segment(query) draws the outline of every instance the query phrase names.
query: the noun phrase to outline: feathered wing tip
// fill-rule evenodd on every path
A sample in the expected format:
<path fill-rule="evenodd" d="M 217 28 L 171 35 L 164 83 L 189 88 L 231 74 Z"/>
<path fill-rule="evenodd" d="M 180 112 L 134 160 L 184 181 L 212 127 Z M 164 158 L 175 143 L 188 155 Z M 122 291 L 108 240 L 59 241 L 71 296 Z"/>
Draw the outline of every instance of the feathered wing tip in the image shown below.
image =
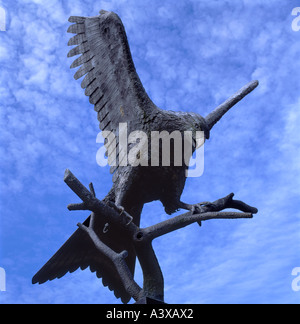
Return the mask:
<path fill-rule="evenodd" d="M 259 84 L 260 83 L 256 80 L 249 83 L 237 92 L 226 101 L 220 105 L 213 111 L 208 115 L 207 115 L 205 119 L 209 129 L 210 131 L 214 125 L 236 104 L 240 101 L 247 95 L 255 89 Z"/>
<path fill-rule="evenodd" d="M 125 289 L 118 272 L 113 263 L 110 259 L 100 253 L 95 247 L 92 241 L 84 231 L 77 229 L 73 234 L 41 269 L 36 273 L 32 279 L 33 284 L 37 283 L 42 284 L 48 281 L 63 277 L 67 272 L 72 273 L 78 269 L 84 270 L 89 267 L 90 271 L 95 273 L 98 278 L 102 278 L 103 285 L 113 291 L 116 298 L 120 298 L 125 305 L 130 301 L 131 297 Z M 131 272 L 134 274 L 135 262 L 136 257 L 135 252 L 132 246 L 122 238 L 122 233 L 113 230 L 103 235 L 103 228 L 107 220 L 104 215 L 99 215 L 95 224 L 96 226 L 95 230 L 101 241 L 110 246 L 116 251 L 120 252 L 125 249 L 129 251 L 129 256 L 126 261 Z M 84 223 L 87 227 L 89 224 L 89 218 Z"/>
<path fill-rule="evenodd" d="M 116 134 L 120 123 L 127 123 L 129 132 L 146 129 L 146 120 L 145 116 L 150 116 L 158 110 L 147 94 L 136 71 L 132 58 L 124 26 L 118 15 L 112 12 L 101 10 L 100 15 L 93 17 L 83 17 L 71 16 L 68 21 L 73 24 L 68 27 L 68 32 L 74 34 L 69 41 L 67 45 L 74 46 L 68 53 L 68 57 L 78 56 L 71 65 L 71 68 L 79 68 L 74 75 L 75 80 L 82 78 L 81 85 L 97 113 L 101 131 L 111 131 Z M 118 153 L 116 159 L 116 167 L 111 167 L 111 173 L 115 173 L 118 169 Z M 119 138 L 116 136 L 116 145 L 118 145 Z"/>

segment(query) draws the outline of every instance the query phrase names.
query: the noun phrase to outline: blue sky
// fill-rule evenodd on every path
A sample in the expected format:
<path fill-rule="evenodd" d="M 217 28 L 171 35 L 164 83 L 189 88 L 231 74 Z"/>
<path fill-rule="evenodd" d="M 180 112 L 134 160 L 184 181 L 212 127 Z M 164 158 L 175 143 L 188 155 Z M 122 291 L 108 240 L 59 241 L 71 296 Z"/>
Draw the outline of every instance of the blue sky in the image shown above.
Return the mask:
<path fill-rule="evenodd" d="M 204 222 L 202 227 L 193 225 L 156 240 L 153 244 L 165 278 L 165 301 L 169 303 L 300 303 L 300 293 L 292 290 L 292 270 L 300 265 L 300 222 L 299 203 L 300 139 L 298 127 L 300 123 L 300 43 L 300 32 L 292 31 L 292 9 L 300 6 L 299 1 L 283 1 L 241 0 L 237 1 L 209 0 L 160 0 L 64 1 L 25 0 L 11 2 L 1 1 L 0 5 L 7 10 L 7 30 L 0 33 L 0 153 L 0 231 L 0 266 L 6 270 L 6 292 L 0 292 L 0 303 L 120 303 L 95 275 L 86 270 L 68 274 L 61 279 L 39 285 L 31 285 L 31 278 L 75 230 L 77 222 L 82 221 L 89 215 L 85 212 L 68 212 L 66 206 L 79 200 L 63 182 L 64 169 L 69 168 L 85 185 L 93 181 L 98 198 L 105 197 L 111 186 L 111 177 L 107 168 L 101 168 L 96 163 L 98 123 L 94 110 L 69 68 L 73 60 L 67 58 L 68 46 L 68 17 L 72 15 L 94 16 L 102 9 L 114 11 L 120 16 L 125 26 L 137 71 L 150 97 L 160 108 L 180 111 L 192 111 L 205 115 L 251 80 L 258 79 L 261 85 L 229 112 L 212 130 L 210 139 L 205 145 L 205 172 L 200 178 L 189 178 L 182 199 L 189 203 L 218 199 L 232 192 L 240 199 L 258 208 L 260 212 L 251 220 L 217 220 Z M 158 201 L 145 206 L 142 217 L 142 226 L 152 225 L 168 217 Z M 141 271 L 137 267 L 136 280 L 141 283 Z"/>

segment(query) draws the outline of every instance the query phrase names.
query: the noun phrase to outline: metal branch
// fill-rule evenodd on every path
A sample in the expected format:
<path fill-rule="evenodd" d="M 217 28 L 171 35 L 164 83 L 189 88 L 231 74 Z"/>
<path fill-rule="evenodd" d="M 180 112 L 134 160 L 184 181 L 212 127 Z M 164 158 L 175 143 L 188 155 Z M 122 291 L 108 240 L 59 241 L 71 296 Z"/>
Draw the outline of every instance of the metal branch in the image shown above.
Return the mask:
<path fill-rule="evenodd" d="M 143 238 L 151 241 L 156 238 L 179 229 L 187 226 L 193 223 L 213 219 L 232 219 L 249 218 L 253 218 L 253 215 L 250 213 L 224 212 L 205 212 L 207 213 L 195 214 L 191 215 L 191 213 L 186 213 L 172 218 L 152 226 L 146 228 L 141 230 Z"/>
<path fill-rule="evenodd" d="M 144 297 L 145 297 L 144 291 L 142 289 L 134 280 L 133 276 L 128 267 L 125 261 L 125 259 L 128 255 L 127 251 L 122 251 L 121 253 L 117 253 L 110 248 L 101 241 L 93 229 L 91 225 L 88 227 L 78 222 L 77 226 L 88 234 L 95 246 L 99 251 L 110 259 L 114 264 L 119 274 L 125 288 L 128 294 L 137 301 Z M 91 224 L 93 224 L 94 213 L 92 213 L 91 218 Z"/>
<path fill-rule="evenodd" d="M 108 217 L 113 224 L 125 231 L 130 235 L 134 235 L 138 230 L 138 228 L 133 222 L 129 222 L 128 218 L 127 213 L 119 214 L 115 209 L 108 206 L 106 204 L 95 197 L 93 187 L 90 183 L 91 192 L 74 176 L 71 171 L 67 169 L 64 176 L 64 181 L 71 189 L 83 202 L 79 204 L 71 204 L 67 206 L 70 211 L 81 210 L 89 210 L 95 213 L 104 214 Z"/>
<path fill-rule="evenodd" d="M 203 221 L 213 219 L 232 219 L 249 218 L 253 218 L 253 214 L 257 213 L 259 211 L 257 209 L 248 205 L 243 202 L 236 200 L 232 199 L 234 195 L 233 192 L 227 196 L 223 198 L 217 200 L 211 203 L 204 203 L 206 204 L 200 207 L 201 211 L 196 214 L 191 214 L 190 212 L 171 218 L 167 220 L 144 229 L 140 229 L 139 236 L 142 238 L 138 241 L 145 240 L 152 241 L 153 239 L 184 227 L 196 222 L 200 223 Z M 231 212 L 223 212 L 223 210 L 228 208 L 232 208 L 243 211 L 245 213 Z"/>
<path fill-rule="evenodd" d="M 125 263 L 126 251 L 119 253 L 115 252 L 102 242 L 92 228 L 93 220 L 93 216 L 89 228 L 79 223 L 78 225 L 82 230 L 86 231 L 99 251 L 111 259 L 114 263 L 128 293 L 136 300 L 146 296 L 163 301 L 164 291 L 164 281 L 160 266 L 152 246 L 153 239 L 189 225 L 193 223 L 213 219 L 229 219 L 252 218 L 254 214 L 259 211 L 255 208 L 250 206 L 241 201 L 233 200 L 234 193 L 232 193 L 225 197 L 217 200 L 211 203 L 209 202 L 198 204 L 201 210 L 196 214 L 186 213 L 172 218 L 152 226 L 142 229 L 137 226 L 132 222 L 128 222 L 128 215 L 126 211 L 120 214 L 113 208 L 107 205 L 95 197 L 95 192 L 92 184 L 89 185 L 90 191 L 68 170 L 66 170 L 64 180 L 71 189 L 81 198 L 83 202 L 79 204 L 72 204 L 68 206 L 69 210 L 89 210 L 96 214 L 105 214 L 115 226 L 122 230 L 128 237 L 132 239 L 143 273 L 144 281 L 142 290 L 134 280 L 132 274 Z M 223 209 L 234 208 L 243 212 L 223 212 Z"/>
<path fill-rule="evenodd" d="M 133 244 L 135 244 L 136 251 L 143 273 L 144 281 L 142 291 L 133 279 L 133 277 L 128 268 L 124 258 L 121 259 L 119 254 L 117 254 L 102 242 L 98 237 L 94 231 L 81 224 L 78 224 L 80 228 L 87 232 L 99 251 L 111 259 L 115 265 L 123 281 L 125 287 L 129 294 L 136 300 L 136 298 L 151 297 L 151 298 L 163 301 L 163 293 L 164 289 L 163 276 L 159 264 L 152 246 L 151 242 L 139 241 L 136 245 L 134 239 L 139 237 L 139 228 L 132 222 L 128 222 L 128 214 L 125 212 L 120 216 L 116 209 L 108 206 L 99 200 L 72 174 L 70 170 L 65 170 L 64 182 L 84 201 L 80 204 L 72 204 L 68 206 L 68 210 L 86 210 L 88 209 L 94 213 L 105 214 L 110 220 L 115 225 L 120 228 L 132 238 Z M 91 185 L 90 187 L 91 191 L 94 191 Z"/>

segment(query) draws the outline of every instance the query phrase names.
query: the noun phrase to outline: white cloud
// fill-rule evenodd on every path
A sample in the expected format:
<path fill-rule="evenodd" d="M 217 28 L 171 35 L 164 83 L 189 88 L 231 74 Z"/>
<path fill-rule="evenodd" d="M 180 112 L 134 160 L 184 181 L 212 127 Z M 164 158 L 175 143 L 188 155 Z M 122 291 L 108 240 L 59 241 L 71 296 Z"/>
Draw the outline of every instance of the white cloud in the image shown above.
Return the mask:
<path fill-rule="evenodd" d="M 200 179 L 188 180 L 183 199 L 191 203 L 206 200 L 214 200 L 231 192 L 236 192 L 236 198 L 257 206 L 260 212 L 253 220 L 204 222 L 202 229 L 194 225 L 160 239 L 154 245 L 165 276 L 167 302 L 173 302 L 296 301 L 289 289 L 290 272 L 299 254 L 299 214 L 295 206 L 298 199 L 299 177 L 299 88 L 299 50 L 296 33 L 290 34 L 287 17 L 290 13 L 289 6 L 275 0 L 270 4 L 262 5 L 261 1 L 227 2 L 180 2 L 168 1 L 149 4 L 135 1 L 106 1 L 100 3 L 76 1 L 61 1 L 25 0 L 11 5 L 8 32 L 1 34 L 0 59 L 1 68 L 0 81 L 1 107 L 0 111 L 1 141 L 1 207 L 9 217 L 0 220 L 5 224 L 5 252 L 8 271 L 8 294 L 1 300 L 8 302 L 114 302 L 114 296 L 103 288 L 98 288 L 94 275 L 80 272 L 44 286 L 31 286 L 27 283 L 37 263 L 44 262 L 45 255 L 56 251 L 55 239 L 62 241 L 80 216 L 69 217 L 64 205 L 77 200 L 62 181 L 64 168 L 70 168 L 85 184 L 94 180 L 98 195 L 103 197 L 111 186 L 111 176 L 96 166 L 98 124 L 96 115 L 69 67 L 71 60 L 67 59 L 67 20 L 70 15 L 96 15 L 101 8 L 116 11 L 123 19 L 138 70 L 154 102 L 163 108 L 208 113 L 252 78 L 260 80 L 260 86 L 229 113 L 212 131 L 212 136 L 205 149 L 205 173 Z M 167 218 L 160 203 L 152 203 L 145 208 L 142 222 L 149 225 Z M 22 249 L 11 245 L 14 240 L 29 250 L 24 255 Z M 23 262 L 31 263 L 23 274 Z M 13 262 L 8 258 L 14 258 L 19 262 Z"/>

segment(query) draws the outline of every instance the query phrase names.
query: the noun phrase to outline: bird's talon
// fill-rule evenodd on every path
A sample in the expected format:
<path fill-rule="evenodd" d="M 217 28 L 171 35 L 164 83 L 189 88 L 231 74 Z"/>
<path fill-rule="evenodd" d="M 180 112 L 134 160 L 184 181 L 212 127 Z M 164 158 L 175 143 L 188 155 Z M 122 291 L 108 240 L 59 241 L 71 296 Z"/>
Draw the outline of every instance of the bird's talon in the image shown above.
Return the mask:
<path fill-rule="evenodd" d="M 120 213 L 119 216 L 125 215 L 126 225 L 127 226 L 131 224 L 133 220 L 133 217 L 124 210 L 126 209 L 122 206 L 118 206 L 114 203 L 110 201 L 108 205 L 114 209 L 116 211 Z"/>
<path fill-rule="evenodd" d="M 130 220 L 126 223 L 126 226 L 128 226 L 132 223 L 133 219 L 133 217 L 131 215 L 127 214 L 126 213 L 126 218 Z"/>
<path fill-rule="evenodd" d="M 124 207 L 120 206 L 117 207 L 119 212 L 120 212 L 120 216 L 119 214 L 120 217 L 124 212 L 125 211 Z"/>
<path fill-rule="evenodd" d="M 200 213 L 201 211 L 201 205 L 200 204 L 196 204 L 192 207 L 194 207 L 194 214 Z"/>
<path fill-rule="evenodd" d="M 120 213 L 119 217 L 120 216 L 124 213 L 125 210 L 123 206 L 117 206 L 116 204 L 112 203 L 108 205 L 110 205 L 110 207 L 111 207 L 116 211 Z"/>
<path fill-rule="evenodd" d="M 193 206 L 191 206 L 190 211 L 191 215 L 193 215 L 195 211 L 195 207 Z"/>

